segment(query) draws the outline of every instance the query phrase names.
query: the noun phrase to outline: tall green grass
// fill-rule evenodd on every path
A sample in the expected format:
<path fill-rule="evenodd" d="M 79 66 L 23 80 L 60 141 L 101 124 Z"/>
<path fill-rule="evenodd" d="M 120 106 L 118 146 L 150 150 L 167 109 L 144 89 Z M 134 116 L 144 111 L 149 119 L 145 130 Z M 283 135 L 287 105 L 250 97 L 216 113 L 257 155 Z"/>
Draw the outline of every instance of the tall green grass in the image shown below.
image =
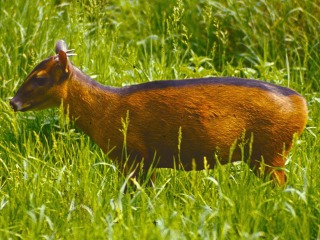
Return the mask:
<path fill-rule="evenodd" d="M 261 239 L 320 239 L 320 190 L 319 140 L 320 88 L 319 19 L 320 3 L 316 1 L 197 1 L 144 1 L 103 1 L 91 0 L 73 1 L 51 0 L 47 1 L 15 0 L 10 1 L 0 0 L 0 107 L 0 239 Z M 307 99 L 309 110 L 308 125 L 301 137 L 296 141 L 287 161 L 288 184 L 283 188 L 275 187 L 270 183 L 255 177 L 244 164 L 221 166 L 209 171 L 187 172 L 163 169 L 159 171 L 153 188 L 138 185 L 128 194 L 122 194 L 127 179 L 90 139 L 81 132 L 58 110 L 49 110 L 38 112 L 14 113 L 9 106 L 9 100 L 28 74 L 38 62 L 53 54 L 55 41 L 63 38 L 77 54 L 71 61 L 85 72 L 103 84 L 119 86 L 161 79 L 171 79 L 214 76 L 235 76 L 259 79 L 294 88 Z"/>

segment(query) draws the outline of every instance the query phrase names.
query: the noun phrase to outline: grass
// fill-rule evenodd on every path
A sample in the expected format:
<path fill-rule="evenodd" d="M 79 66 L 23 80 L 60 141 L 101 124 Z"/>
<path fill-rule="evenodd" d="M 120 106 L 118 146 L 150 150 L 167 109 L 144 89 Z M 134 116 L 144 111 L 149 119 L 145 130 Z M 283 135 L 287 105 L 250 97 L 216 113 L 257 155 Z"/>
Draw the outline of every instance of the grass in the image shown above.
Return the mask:
<path fill-rule="evenodd" d="M 271 239 L 320 239 L 320 185 L 319 144 L 320 85 L 319 22 L 318 17 L 320 6 L 317 1 L 255 1 L 251 0 L 235 1 L 144 1 L 102 1 L 90 0 L 72 1 L 52 0 L 46 1 L 16 0 L 8 1 L 0 0 L 0 24 L 2 31 L 0 40 L 0 239 Z M 118 170 L 96 145 L 57 110 L 48 110 L 40 112 L 14 113 L 7 102 L 36 64 L 54 53 L 54 45 L 57 39 L 65 39 L 69 46 L 76 49 L 77 56 L 73 58 L 74 64 L 103 84 L 119 86 L 161 79 L 174 79 L 213 76 L 234 76 L 260 79 L 296 89 L 308 100 L 309 118 L 307 128 L 294 145 L 287 162 L 288 184 L 283 188 L 276 187 L 254 176 L 244 164 L 221 166 L 209 171 L 187 172 L 162 169 L 158 173 L 157 180 L 153 188 L 137 185 L 137 189 L 130 194 L 122 194 L 126 179 L 118 174 Z"/>

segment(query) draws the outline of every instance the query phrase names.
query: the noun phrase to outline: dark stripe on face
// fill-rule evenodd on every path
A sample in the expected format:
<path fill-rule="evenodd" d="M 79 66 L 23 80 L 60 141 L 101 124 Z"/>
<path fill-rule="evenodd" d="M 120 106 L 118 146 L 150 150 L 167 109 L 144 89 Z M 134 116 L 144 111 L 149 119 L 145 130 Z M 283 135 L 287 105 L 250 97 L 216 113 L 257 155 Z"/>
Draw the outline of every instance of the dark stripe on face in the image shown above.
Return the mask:
<path fill-rule="evenodd" d="M 257 80 L 245 79 L 241 78 L 229 77 L 213 77 L 211 78 L 190 79 L 182 80 L 170 80 L 156 81 L 138 84 L 125 87 L 121 88 L 120 92 L 124 94 L 128 94 L 140 91 L 152 90 L 168 88 L 175 88 L 193 86 L 218 85 L 236 86 L 260 89 L 266 91 L 272 92 L 276 94 L 287 96 L 292 95 L 299 95 L 298 93 L 291 89 L 284 87 L 265 82 Z"/>

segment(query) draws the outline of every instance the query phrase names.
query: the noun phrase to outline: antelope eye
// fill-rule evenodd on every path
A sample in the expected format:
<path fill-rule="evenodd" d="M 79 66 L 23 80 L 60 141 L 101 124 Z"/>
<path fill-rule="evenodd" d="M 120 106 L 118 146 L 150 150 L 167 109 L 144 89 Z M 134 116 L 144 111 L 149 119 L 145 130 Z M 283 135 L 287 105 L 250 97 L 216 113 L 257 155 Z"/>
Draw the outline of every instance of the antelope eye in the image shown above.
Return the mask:
<path fill-rule="evenodd" d="M 47 82 L 47 78 L 43 76 L 39 77 L 36 77 L 33 81 L 32 83 L 36 86 L 44 86 Z"/>

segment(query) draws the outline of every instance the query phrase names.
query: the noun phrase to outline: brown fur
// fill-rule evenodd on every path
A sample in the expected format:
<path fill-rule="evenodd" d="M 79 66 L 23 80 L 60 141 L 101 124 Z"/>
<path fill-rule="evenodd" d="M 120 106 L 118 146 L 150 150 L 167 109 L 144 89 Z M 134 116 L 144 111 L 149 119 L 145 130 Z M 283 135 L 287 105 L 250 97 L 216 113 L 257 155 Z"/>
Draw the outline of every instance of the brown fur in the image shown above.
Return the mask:
<path fill-rule="evenodd" d="M 249 143 L 245 146 L 247 157 L 251 159 L 249 165 L 258 174 L 262 159 L 265 164 L 265 173 L 269 173 L 282 185 L 285 181 L 285 174 L 283 170 L 286 156 L 291 147 L 294 134 L 300 135 L 306 125 L 307 113 L 306 101 L 294 91 L 288 90 L 289 94 L 283 94 L 276 85 L 268 85 L 269 89 L 241 84 L 196 84 L 194 79 L 192 84 L 174 85 L 161 88 L 149 87 L 133 90 L 129 87 L 116 89 L 102 86 L 92 80 L 70 63 L 64 51 L 59 51 L 57 56 L 52 57 L 40 63 L 28 77 L 11 102 L 14 109 L 22 111 L 29 110 L 36 110 L 59 106 L 62 100 L 65 108 L 69 108 L 70 116 L 76 120 L 76 125 L 87 134 L 106 152 L 113 149 L 109 155 L 123 166 L 123 134 L 120 130 L 123 126 L 121 121 L 129 112 L 129 122 L 126 141 L 127 152 L 130 156 L 127 168 L 133 167 L 142 162 L 144 171 L 148 170 L 154 160 L 154 166 L 160 168 L 178 168 L 186 170 L 192 170 L 195 162 L 196 170 L 204 169 L 204 157 L 206 157 L 211 168 L 216 164 L 215 152 L 222 163 L 241 160 L 241 152 L 239 146 L 242 140 L 248 141 L 253 136 L 251 157 L 249 154 Z M 235 149 L 230 159 L 230 147 L 237 141 Z M 179 139 L 179 128 L 181 133 L 181 143 L 178 151 Z M 252 80 L 238 79 L 243 82 Z M 45 81 L 38 86 L 38 81 Z"/>

